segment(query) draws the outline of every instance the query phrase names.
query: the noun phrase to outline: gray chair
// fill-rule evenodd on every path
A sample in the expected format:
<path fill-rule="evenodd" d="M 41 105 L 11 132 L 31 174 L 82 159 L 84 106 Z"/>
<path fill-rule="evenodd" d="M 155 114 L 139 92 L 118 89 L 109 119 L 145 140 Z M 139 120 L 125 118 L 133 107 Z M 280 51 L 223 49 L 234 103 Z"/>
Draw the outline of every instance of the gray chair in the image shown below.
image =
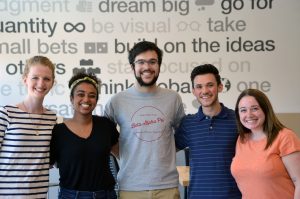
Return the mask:
<path fill-rule="evenodd" d="M 119 187 L 118 186 L 117 179 L 117 175 L 119 171 L 119 165 L 118 161 L 115 156 L 114 157 L 111 153 L 110 158 L 110 168 L 116 182 L 115 186 L 115 190 L 118 196 Z"/>

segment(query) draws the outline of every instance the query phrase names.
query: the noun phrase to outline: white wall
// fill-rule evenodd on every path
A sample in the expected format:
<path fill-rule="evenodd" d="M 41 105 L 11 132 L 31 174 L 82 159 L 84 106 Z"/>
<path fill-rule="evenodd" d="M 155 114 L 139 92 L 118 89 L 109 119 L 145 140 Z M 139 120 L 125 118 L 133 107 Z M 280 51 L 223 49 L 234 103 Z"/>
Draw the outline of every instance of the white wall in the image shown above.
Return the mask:
<path fill-rule="evenodd" d="M 296 0 L 281 1 L 277 0 L 251 0 L 247 1 L 233 0 L 174 0 L 148 1 L 148 10 L 145 1 L 132 1 L 108 0 L 89 1 L 52 0 L 19 0 L 0 0 L 0 72 L 1 76 L 0 87 L 0 105 L 17 103 L 25 95 L 26 90 L 22 85 L 20 80 L 25 60 L 36 54 L 41 54 L 47 56 L 57 64 L 56 76 L 58 82 L 46 100 L 47 105 L 58 112 L 60 116 L 68 117 L 72 115 L 72 111 L 69 101 L 67 83 L 72 74 L 74 69 L 79 68 L 102 70 L 98 75 L 102 82 L 110 88 L 107 92 L 102 86 L 101 92 L 100 103 L 95 112 L 100 114 L 105 103 L 113 94 L 120 91 L 120 86 L 116 90 L 112 89 L 116 84 L 121 84 L 125 88 L 134 81 L 127 59 L 127 50 L 132 47 L 134 43 L 144 39 L 156 42 L 164 51 L 164 57 L 159 80 L 163 85 L 179 91 L 185 103 L 187 112 L 195 112 L 197 106 L 190 92 L 190 73 L 194 66 L 204 63 L 214 63 L 220 70 L 222 75 L 225 79 L 224 83 L 230 82 L 230 87 L 220 97 L 222 102 L 232 108 L 240 91 L 248 87 L 257 87 L 262 90 L 270 97 L 277 112 L 282 113 L 300 113 L 300 99 L 298 78 L 300 70 L 299 64 L 300 40 L 299 14 L 300 2 Z M 79 66 L 82 59 L 93 61 L 93 65 L 85 66 Z"/>

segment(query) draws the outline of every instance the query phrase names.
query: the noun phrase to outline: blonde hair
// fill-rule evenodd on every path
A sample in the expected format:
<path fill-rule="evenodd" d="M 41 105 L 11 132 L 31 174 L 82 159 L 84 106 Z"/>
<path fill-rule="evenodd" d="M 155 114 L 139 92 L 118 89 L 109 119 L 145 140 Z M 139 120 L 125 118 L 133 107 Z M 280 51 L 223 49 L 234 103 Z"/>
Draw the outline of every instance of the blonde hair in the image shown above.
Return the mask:
<path fill-rule="evenodd" d="M 54 80 L 55 78 L 55 68 L 54 64 L 50 61 L 50 59 L 44 56 L 34 56 L 27 60 L 26 61 L 26 62 L 24 70 L 22 77 L 25 78 L 26 78 L 29 72 L 31 67 L 37 64 L 39 64 L 43 65 L 47 67 L 52 71 L 52 76 Z"/>

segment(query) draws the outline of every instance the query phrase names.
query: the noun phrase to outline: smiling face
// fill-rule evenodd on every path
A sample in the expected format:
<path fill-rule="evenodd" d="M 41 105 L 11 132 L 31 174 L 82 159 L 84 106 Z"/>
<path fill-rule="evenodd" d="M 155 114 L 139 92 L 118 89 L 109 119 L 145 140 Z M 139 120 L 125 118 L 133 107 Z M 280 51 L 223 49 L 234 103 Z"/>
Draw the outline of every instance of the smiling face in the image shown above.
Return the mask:
<path fill-rule="evenodd" d="M 155 85 L 159 75 L 160 69 L 156 52 L 151 50 L 138 54 L 135 59 L 133 68 L 136 79 L 140 86 L 150 87 L 154 85 Z"/>
<path fill-rule="evenodd" d="M 245 127 L 251 130 L 251 132 L 263 132 L 263 130 L 265 119 L 265 115 L 259 104 L 256 99 L 252 96 L 244 96 L 240 101 L 238 105 L 238 111 L 240 119 L 240 121 L 244 127 Z"/>
<path fill-rule="evenodd" d="M 41 64 L 37 64 L 30 66 L 30 68 L 27 74 L 27 75 L 24 76 L 23 81 L 26 86 L 28 91 L 28 95 L 32 97 L 43 99 L 48 92 L 49 92 L 52 87 L 54 83 L 53 71 L 47 66 L 45 66 Z"/>
<path fill-rule="evenodd" d="M 85 82 L 81 82 L 83 83 L 79 83 L 74 89 L 73 96 L 71 96 L 71 102 L 73 105 L 75 111 L 75 115 L 77 113 L 85 115 L 88 114 L 92 114 L 92 112 L 96 106 L 97 102 L 97 91 L 93 84 Z"/>
<path fill-rule="evenodd" d="M 219 106 L 218 93 L 222 91 L 223 87 L 221 83 L 218 86 L 216 79 L 214 75 L 210 73 L 207 74 L 199 75 L 197 75 L 194 79 L 194 87 L 192 91 L 194 95 L 203 108 L 213 108 Z"/>

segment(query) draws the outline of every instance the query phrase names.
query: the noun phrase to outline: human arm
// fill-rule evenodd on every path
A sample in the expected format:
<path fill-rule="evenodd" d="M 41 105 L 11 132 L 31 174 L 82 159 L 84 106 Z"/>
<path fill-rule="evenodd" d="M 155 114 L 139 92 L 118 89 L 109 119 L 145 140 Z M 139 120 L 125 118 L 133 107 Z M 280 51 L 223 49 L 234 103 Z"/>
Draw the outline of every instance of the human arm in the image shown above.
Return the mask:
<path fill-rule="evenodd" d="M 173 120 L 172 125 L 175 131 L 178 129 L 181 123 L 182 119 L 186 116 L 185 112 L 184 105 L 181 98 L 179 94 L 177 94 L 177 98 L 176 98 L 174 107 L 176 111 L 175 112 Z"/>
<path fill-rule="evenodd" d="M 117 126 L 117 123 L 115 119 L 115 113 L 113 103 L 111 98 L 105 105 L 104 109 L 103 116 L 109 118 L 114 124 L 115 122 L 115 126 Z"/>
<path fill-rule="evenodd" d="M 117 128 L 117 124 L 114 117 L 114 109 L 112 105 L 111 99 L 110 99 L 105 106 L 104 112 L 104 116 L 108 118 L 111 122 L 111 124 L 113 124 L 111 128 L 112 128 L 114 132 L 117 131 L 116 126 Z M 118 139 L 119 135 L 119 131 L 118 134 L 117 132 L 118 136 L 116 136 L 116 133 L 113 133 L 113 140 L 116 139 L 117 139 L 117 141 L 113 141 L 111 150 L 111 154 L 116 158 L 119 159 L 119 143 Z"/>
<path fill-rule="evenodd" d="M 176 129 L 175 133 L 174 137 L 175 135 L 175 143 L 177 151 L 182 150 L 188 147 L 187 134 L 186 130 L 185 129 L 185 120 L 184 117 L 180 123 L 179 127 Z"/>
<path fill-rule="evenodd" d="M 185 116 L 184 106 L 183 105 L 181 97 L 177 93 L 177 96 L 175 102 L 175 107 L 174 105 L 176 111 L 174 115 L 175 117 L 174 116 L 172 127 L 173 125 L 175 139 L 176 149 L 177 152 L 187 147 L 185 143 L 186 143 L 186 139 L 185 141 L 184 136 L 185 130 L 184 132 L 182 121 Z"/>
<path fill-rule="evenodd" d="M 57 126 L 56 124 L 52 130 L 52 134 L 50 144 L 50 168 L 57 167 L 56 163 L 57 159 L 57 142 L 56 144 L 57 138 Z"/>
<path fill-rule="evenodd" d="M 119 143 L 116 143 L 116 144 L 112 146 L 111 150 L 111 154 L 118 159 L 119 159 Z"/>
<path fill-rule="evenodd" d="M 9 117 L 7 111 L 4 107 L 0 107 L 0 151 L 2 147 L 2 143 L 4 138 L 5 132 L 9 124 Z"/>
<path fill-rule="evenodd" d="M 119 137 L 120 135 L 114 122 L 108 118 L 111 131 L 111 153 L 115 158 L 119 159 Z"/>
<path fill-rule="evenodd" d="M 300 151 L 298 151 L 293 153 L 292 153 L 282 157 L 282 160 L 295 186 L 295 188 L 294 199 L 299 199 L 300 197 L 300 159 Z"/>

